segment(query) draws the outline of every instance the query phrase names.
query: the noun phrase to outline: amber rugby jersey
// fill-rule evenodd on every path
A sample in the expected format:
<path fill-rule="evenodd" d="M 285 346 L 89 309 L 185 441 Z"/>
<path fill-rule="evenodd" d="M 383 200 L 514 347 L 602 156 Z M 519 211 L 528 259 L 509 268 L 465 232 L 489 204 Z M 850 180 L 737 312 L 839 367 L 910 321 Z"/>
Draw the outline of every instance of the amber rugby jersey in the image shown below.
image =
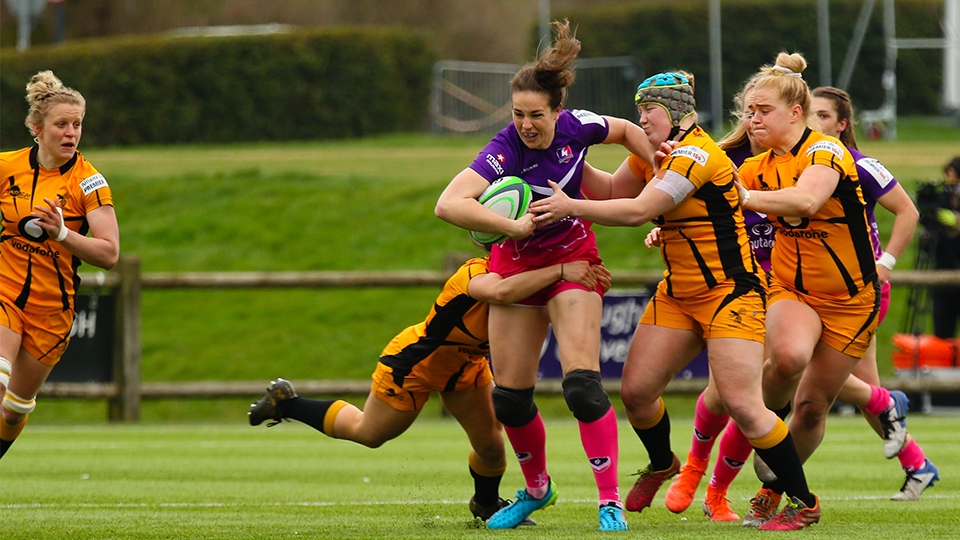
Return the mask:
<path fill-rule="evenodd" d="M 744 225 L 744 221 L 733 180 L 733 166 L 730 160 L 704 130 L 697 126 L 684 136 L 680 143 L 662 163 L 660 168 L 681 174 L 695 184 L 695 190 L 679 205 L 653 221 L 660 227 L 661 252 L 666 268 L 664 275 L 667 295 L 680 298 L 694 296 L 730 279 L 742 286 L 758 290 L 762 289 Z"/>
<path fill-rule="evenodd" d="M 466 361 L 482 361 L 489 352 L 488 329 L 489 305 L 470 297 L 467 292 L 468 283 L 474 276 L 489 273 L 489 257 L 471 259 L 463 264 L 453 276 L 449 278 L 427 317 L 423 322 L 405 329 L 381 352 L 380 362 L 393 368 L 394 379 L 406 377 L 417 363 L 429 357 L 432 362 L 447 361 L 459 367 Z"/>
<path fill-rule="evenodd" d="M 869 227 L 865 214 L 863 197 L 854 160 L 849 151 L 836 139 L 807 129 L 798 143 L 789 153 L 779 157 L 770 151 L 745 161 L 739 170 L 741 180 L 748 189 L 770 191 L 793 187 L 804 170 L 811 165 L 824 165 L 840 173 L 839 183 L 832 195 L 812 218 L 802 218 L 767 215 L 777 229 L 771 260 L 773 275 L 800 293 L 827 298 L 849 299 L 877 278 Z"/>
<path fill-rule="evenodd" d="M 37 163 L 38 146 L 33 146 L 22 150 L 0 153 L 0 211 L 2 215 L 2 235 L 0 239 L 0 294 L 26 312 L 49 313 L 72 309 L 74 295 L 79 284 L 78 268 L 82 262 L 33 222 L 37 219 L 30 216 L 36 205 L 47 206 L 43 198 L 58 201 L 62 208 L 65 224 L 70 229 L 84 235 L 88 232 L 87 213 L 104 205 L 112 205 L 112 193 L 103 176 L 78 153 L 59 169 L 47 170 Z"/>
<path fill-rule="evenodd" d="M 653 177 L 654 173 L 653 166 L 644 159 L 632 153 L 628 158 L 628 166 L 635 177 L 643 181 L 642 185 L 645 187 Z"/>

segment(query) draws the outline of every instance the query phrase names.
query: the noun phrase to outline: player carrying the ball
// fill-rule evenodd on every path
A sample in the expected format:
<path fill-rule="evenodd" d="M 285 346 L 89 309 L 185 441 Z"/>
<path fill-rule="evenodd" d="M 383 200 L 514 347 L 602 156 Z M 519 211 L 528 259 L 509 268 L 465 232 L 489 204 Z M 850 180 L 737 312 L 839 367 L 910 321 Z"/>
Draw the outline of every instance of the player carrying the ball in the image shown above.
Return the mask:
<path fill-rule="evenodd" d="M 513 125 L 506 127 L 480 152 L 476 160 L 450 182 L 438 201 L 435 214 L 442 219 L 467 230 L 507 234 L 510 238 L 492 247 L 491 270 L 505 277 L 567 261 L 585 260 L 601 263 L 591 223 L 575 217 L 537 228 L 529 214 L 512 221 L 484 207 L 476 200 L 491 183 L 504 176 L 520 176 L 532 187 L 534 200 L 554 193 L 547 181 L 553 181 L 571 197 L 580 197 L 583 169 L 588 146 L 615 142 L 653 162 L 653 149 L 642 130 L 630 121 L 582 111 L 562 110 L 566 89 L 575 80 L 572 65 L 580 49 L 580 42 L 572 36 L 569 23 L 555 22 L 557 41 L 541 55 L 538 61 L 521 69 L 512 80 Z M 561 279 L 513 305 L 494 305 L 490 311 L 491 359 L 495 374 L 494 407 L 520 462 L 526 486 L 518 491 L 517 501 L 495 514 L 486 524 L 491 528 L 514 528 L 534 511 L 553 504 L 557 497 L 556 486 L 546 467 L 544 426 L 533 398 L 542 343 L 552 322 L 564 376 L 563 397 L 579 423 L 582 443 L 599 489 L 599 530 L 626 530 L 618 484 L 617 466 L 618 456 L 617 423 L 613 407 L 601 383 L 599 356 L 603 290 Z"/>

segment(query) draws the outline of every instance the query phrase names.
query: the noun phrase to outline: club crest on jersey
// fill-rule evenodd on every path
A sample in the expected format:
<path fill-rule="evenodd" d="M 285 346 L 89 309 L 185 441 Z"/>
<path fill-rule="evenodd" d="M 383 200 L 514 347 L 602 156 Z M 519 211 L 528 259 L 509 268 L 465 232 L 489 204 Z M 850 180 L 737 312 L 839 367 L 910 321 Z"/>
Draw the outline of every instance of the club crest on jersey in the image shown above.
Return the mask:
<path fill-rule="evenodd" d="M 687 145 L 676 148 L 670 155 L 672 157 L 686 157 L 694 161 L 701 166 L 705 166 L 709 158 L 709 153 L 698 147 L 690 145 Z"/>
<path fill-rule="evenodd" d="M 826 151 L 832 153 L 839 159 L 843 159 L 845 152 L 842 146 L 831 141 L 825 140 L 813 144 L 807 149 L 806 156 L 818 151 Z"/>
<path fill-rule="evenodd" d="M 611 459 L 608 457 L 597 457 L 589 459 L 590 464 L 594 471 L 598 473 L 602 472 L 606 470 L 610 467 L 611 463 Z"/>
<path fill-rule="evenodd" d="M 573 157 L 573 153 L 569 145 L 565 145 L 564 147 L 557 150 L 557 156 L 559 164 L 565 164 L 569 162 Z"/>

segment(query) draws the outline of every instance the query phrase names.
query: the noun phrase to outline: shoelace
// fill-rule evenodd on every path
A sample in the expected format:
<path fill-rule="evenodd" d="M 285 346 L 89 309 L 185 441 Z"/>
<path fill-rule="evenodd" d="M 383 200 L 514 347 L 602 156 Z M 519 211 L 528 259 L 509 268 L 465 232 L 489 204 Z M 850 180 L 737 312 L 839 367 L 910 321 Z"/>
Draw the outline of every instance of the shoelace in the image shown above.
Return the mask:
<path fill-rule="evenodd" d="M 665 474 L 669 469 L 664 470 L 660 471 L 653 471 L 649 466 L 645 468 L 639 470 L 635 473 L 627 476 L 637 476 L 640 478 L 644 478 L 653 476 L 657 474 Z"/>
<path fill-rule="evenodd" d="M 750 510 L 757 518 L 767 514 L 773 506 L 773 499 L 765 494 L 758 497 L 755 497 L 750 500 L 751 504 L 751 508 Z M 758 508 L 754 508 L 755 505 Z"/>
<path fill-rule="evenodd" d="M 802 506 L 796 503 L 792 500 L 788 499 L 785 507 L 781 514 L 777 517 L 779 522 L 785 522 L 792 521 L 800 512 L 806 506 Z"/>
<path fill-rule="evenodd" d="M 902 492 L 906 490 L 909 483 L 912 480 L 918 483 L 922 483 L 922 480 L 917 477 L 914 472 L 908 472 L 905 479 L 903 484 L 900 490 Z"/>
<path fill-rule="evenodd" d="M 896 430 L 895 423 L 902 423 L 906 417 L 905 415 L 895 417 L 891 422 L 885 412 L 878 417 L 881 421 L 881 426 L 884 432 L 884 438 L 887 439 L 890 434 Z M 896 413 L 896 404 L 894 404 L 893 409 L 894 413 Z"/>

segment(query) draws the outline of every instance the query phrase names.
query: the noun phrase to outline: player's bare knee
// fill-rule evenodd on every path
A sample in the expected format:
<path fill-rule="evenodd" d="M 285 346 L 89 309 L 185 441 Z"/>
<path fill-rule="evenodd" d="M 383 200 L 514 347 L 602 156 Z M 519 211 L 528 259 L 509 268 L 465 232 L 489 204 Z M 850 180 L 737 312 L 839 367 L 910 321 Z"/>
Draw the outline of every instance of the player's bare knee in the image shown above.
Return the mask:
<path fill-rule="evenodd" d="M 829 404 L 826 399 L 816 398 L 806 398 L 795 402 L 793 409 L 793 414 L 800 426 L 805 429 L 813 429 L 823 424 L 829 411 Z"/>
<path fill-rule="evenodd" d="M 765 366 L 765 371 L 783 380 L 792 380 L 800 376 L 803 372 L 809 360 L 808 356 L 802 351 L 792 350 L 787 349 L 780 352 L 774 355 L 774 360 Z"/>
<path fill-rule="evenodd" d="M 534 388 L 517 390 L 497 385 L 494 389 L 492 394 L 495 412 L 498 421 L 506 427 L 517 428 L 527 425 L 537 417 L 538 410 L 533 398 Z"/>
<path fill-rule="evenodd" d="M 378 448 L 390 440 L 389 438 L 377 437 L 361 437 L 354 441 L 373 450 L 374 449 Z"/>
<path fill-rule="evenodd" d="M 477 444 L 472 448 L 484 465 L 490 468 L 495 468 L 506 464 L 506 453 L 503 443 L 497 444 L 493 441 L 489 441 L 483 444 Z"/>
<path fill-rule="evenodd" d="M 744 434 L 751 433 L 759 433 L 765 431 L 758 436 L 764 436 L 770 428 L 769 424 L 773 415 L 770 414 L 770 410 L 765 407 L 759 406 L 750 407 L 747 403 L 740 403 L 735 406 L 728 405 L 730 418 L 734 420 L 741 429 Z"/>
<path fill-rule="evenodd" d="M 648 418 L 654 414 L 651 410 L 659 409 L 659 402 L 660 396 L 646 391 L 640 391 L 634 388 L 623 386 L 621 389 L 621 400 L 629 418 L 633 419 Z"/>
<path fill-rule="evenodd" d="M 600 373 L 592 370 L 573 370 L 565 376 L 562 383 L 563 394 L 568 407 L 578 420 L 585 423 L 590 423 L 600 419 L 610 410 L 611 404 L 609 398 L 602 385 Z"/>

